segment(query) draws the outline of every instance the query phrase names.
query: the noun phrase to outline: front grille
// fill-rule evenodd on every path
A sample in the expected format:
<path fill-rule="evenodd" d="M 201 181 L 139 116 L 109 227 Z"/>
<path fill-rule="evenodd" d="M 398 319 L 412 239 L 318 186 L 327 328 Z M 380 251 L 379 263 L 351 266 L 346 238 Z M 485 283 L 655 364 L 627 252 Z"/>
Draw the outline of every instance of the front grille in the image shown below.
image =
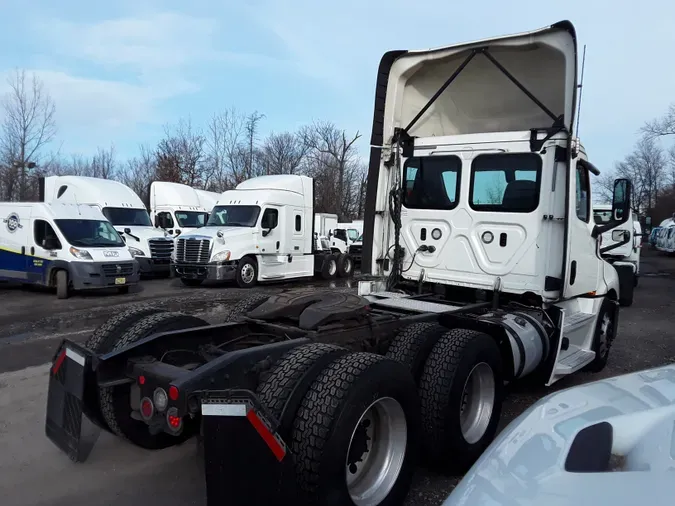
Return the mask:
<path fill-rule="evenodd" d="M 133 263 L 122 263 L 116 264 L 112 263 L 108 264 L 102 264 L 103 272 L 106 277 L 121 276 L 129 276 L 133 274 Z"/>
<path fill-rule="evenodd" d="M 183 238 L 177 241 L 176 256 L 176 260 L 180 262 L 199 264 L 207 264 L 209 260 L 210 244 L 210 240 L 204 239 Z"/>
<path fill-rule="evenodd" d="M 149 242 L 151 258 L 156 259 L 170 259 L 172 252 L 173 252 L 174 244 L 172 240 L 158 239 L 151 239 Z"/>
<path fill-rule="evenodd" d="M 359 256 L 362 252 L 362 246 L 358 246 L 352 245 L 349 249 L 349 253 L 353 255 L 358 254 Z"/>

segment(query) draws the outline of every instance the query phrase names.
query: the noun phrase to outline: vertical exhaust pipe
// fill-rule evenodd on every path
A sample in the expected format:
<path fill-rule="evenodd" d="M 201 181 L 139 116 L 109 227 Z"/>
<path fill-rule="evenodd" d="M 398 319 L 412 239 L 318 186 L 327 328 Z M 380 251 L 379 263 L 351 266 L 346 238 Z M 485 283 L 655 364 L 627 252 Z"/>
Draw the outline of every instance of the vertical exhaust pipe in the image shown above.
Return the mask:
<path fill-rule="evenodd" d="M 39 191 L 38 200 L 40 202 L 45 202 L 45 177 L 41 175 L 38 179 L 38 193 Z"/>

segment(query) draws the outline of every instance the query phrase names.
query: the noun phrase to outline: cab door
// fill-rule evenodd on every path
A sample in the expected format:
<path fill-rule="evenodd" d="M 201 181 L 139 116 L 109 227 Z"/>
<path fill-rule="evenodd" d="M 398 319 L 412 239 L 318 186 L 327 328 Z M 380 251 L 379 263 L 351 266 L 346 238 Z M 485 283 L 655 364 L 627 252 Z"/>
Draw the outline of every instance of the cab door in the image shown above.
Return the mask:
<path fill-rule="evenodd" d="M 53 225 L 49 221 L 39 218 L 31 218 L 31 229 L 28 233 L 31 244 L 26 259 L 26 267 L 28 275 L 30 281 L 34 283 L 48 284 L 48 279 L 49 267 L 52 261 L 64 256 L 62 244 Z"/>
<path fill-rule="evenodd" d="M 282 235 L 284 231 L 284 227 L 279 225 L 282 223 L 281 210 L 279 207 L 269 205 L 264 207 L 260 223 L 260 229 L 258 241 L 259 249 L 259 253 L 265 255 L 278 254 L 281 249 Z"/>
<path fill-rule="evenodd" d="M 568 240 L 566 246 L 566 277 L 564 281 L 564 297 L 568 298 L 595 291 L 598 285 L 603 261 L 598 257 L 598 244 L 597 239 L 592 237 L 592 231 L 595 225 L 592 217 L 590 172 L 581 159 L 571 161 L 572 178 L 568 200 L 568 214 L 567 218 L 568 234 Z"/>

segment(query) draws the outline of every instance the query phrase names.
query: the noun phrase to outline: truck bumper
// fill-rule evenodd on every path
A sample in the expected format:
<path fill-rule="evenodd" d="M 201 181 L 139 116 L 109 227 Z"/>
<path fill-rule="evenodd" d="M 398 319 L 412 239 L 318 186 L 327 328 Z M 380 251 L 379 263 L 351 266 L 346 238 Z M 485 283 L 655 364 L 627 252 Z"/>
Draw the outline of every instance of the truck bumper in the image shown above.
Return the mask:
<path fill-rule="evenodd" d="M 140 267 L 140 271 L 141 275 L 146 275 L 169 274 L 171 271 L 171 265 L 169 259 L 164 260 L 156 259 L 145 257 L 135 257 Z"/>
<path fill-rule="evenodd" d="M 138 283 L 140 278 L 139 267 L 137 261 L 125 261 L 120 263 L 106 262 L 71 262 L 68 264 L 69 276 L 73 289 L 78 290 L 97 289 L 128 286 Z M 133 265 L 129 270 L 129 264 Z"/>
<path fill-rule="evenodd" d="M 176 276 L 185 279 L 211 280 L 224 281 L 230 281 L 235 278 L 236 270 L 236 262 L 229 262 L 225 263 L 194 264 L 180 263 L 172 264 L 172 268 L 175 272 Z"/>

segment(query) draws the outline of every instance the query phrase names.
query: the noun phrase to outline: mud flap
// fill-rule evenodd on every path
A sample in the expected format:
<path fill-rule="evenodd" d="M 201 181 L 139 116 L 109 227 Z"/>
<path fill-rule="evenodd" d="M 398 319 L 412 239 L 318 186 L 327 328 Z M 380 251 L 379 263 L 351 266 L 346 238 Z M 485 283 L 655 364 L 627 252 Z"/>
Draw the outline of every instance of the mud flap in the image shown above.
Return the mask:
<path fill-rule="evenodd" d="M 45 431 L 48 438 L 75 462 L 82 462 L 87 459 L 100 434 L 100 428 L 83 415 L 84 393 L 86 376 L 91 369 L 91 354 L 76 344 L 66 340 L 61 345 L 53 361 L 50 371 Z"/>
<path fill-rule="evenodd" d="M 202 425 L 204 448 L 204 464 L 207 494 L 207 506 L 213 506 L 227 504 L 233 506 L 245 506 L 263 504 L 293 504 L 292 498 L 296 496 L 293 464 L 288 448 L 275 429 L 276 424 L 261 405 L 253 392 L 242 390 L 229 390 L 203 394 L 201 400 Z"/>

